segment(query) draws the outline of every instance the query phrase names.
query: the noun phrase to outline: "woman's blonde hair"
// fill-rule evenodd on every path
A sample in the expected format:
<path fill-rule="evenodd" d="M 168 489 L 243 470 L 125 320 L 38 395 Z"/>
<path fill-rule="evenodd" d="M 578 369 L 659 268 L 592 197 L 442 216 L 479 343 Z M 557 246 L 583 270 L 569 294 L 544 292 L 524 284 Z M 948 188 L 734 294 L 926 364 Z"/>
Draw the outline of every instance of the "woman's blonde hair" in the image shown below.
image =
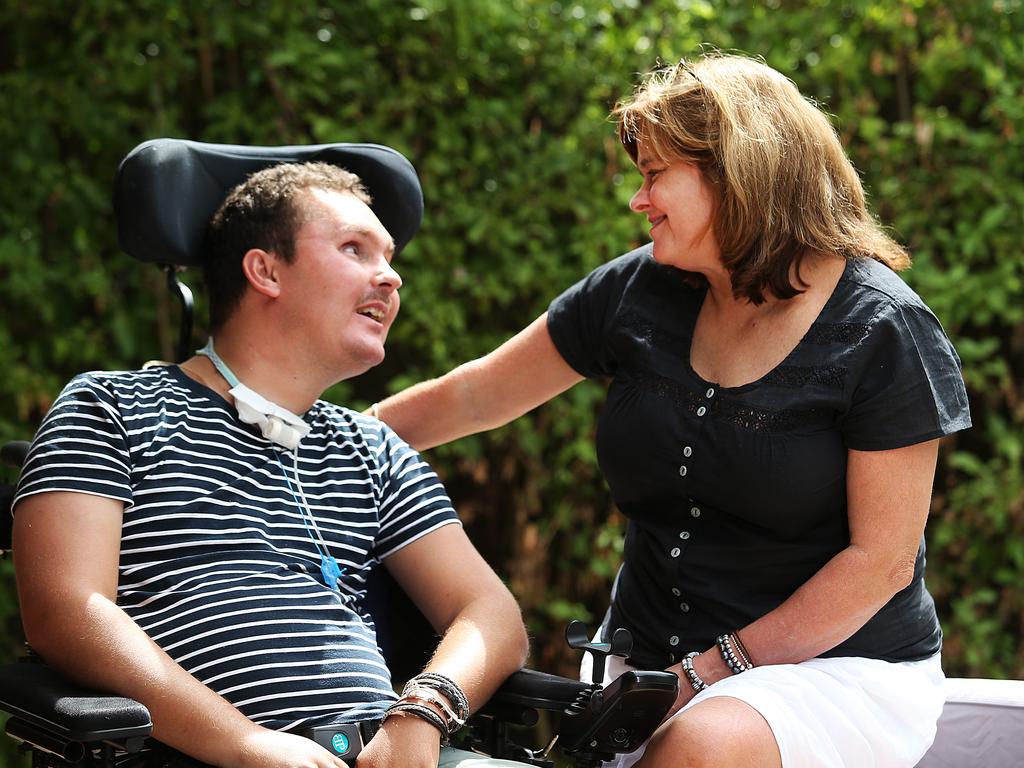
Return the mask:
<path fill-rule="evenodd" d="M 717 195 L 713 226 L 724 266 L 730 271 L 734 294 L 761 303 L 768 292 L 780 298 L 791 298 L 802 290 L 791 281 L 791 267 L 795 266 L 798 281 L 801 260 L 811 253 L 832 253 L 848 258 L 871 257 L 898 271 L 911 264 L 907 251 L 886 234 L 867 209 L 862 184 L 825 113 L 801 95 L 791 80 L 762 63 L 743 56 L 716 53 L 706 55 L 692 65 L 684 62 L 650 72 L 630 99 L 616 106 L 613 112 L 622 144 L 635 162 L 641 142 L 659 159 L 695 162 Z"/>

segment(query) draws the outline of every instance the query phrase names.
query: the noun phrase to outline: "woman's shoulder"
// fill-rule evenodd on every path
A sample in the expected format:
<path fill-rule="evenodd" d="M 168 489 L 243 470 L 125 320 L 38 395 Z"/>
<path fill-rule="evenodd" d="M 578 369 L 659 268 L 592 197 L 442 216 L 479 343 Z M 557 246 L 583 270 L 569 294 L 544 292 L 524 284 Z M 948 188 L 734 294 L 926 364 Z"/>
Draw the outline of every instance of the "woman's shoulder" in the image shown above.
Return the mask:
<path fill-rule="evenodd" d="M 639 246 L 612 259 L 608 264 L 617 264 L 623 267 L 629 267 L 636 268 L 640 266 L 651 265 L 655 265 L 653 258 L 653 243 L 649 243 Z"/>
<path fill-rule="evenodd" d="M 857 298 L 876 307 L 909 308 L 931 312 L 924 301 L 899 274 L 884 264 L 872 258 L 853 258 L 850 262 L 844 278 Z"/>
<path fill-rule="evenodd" d="M 885 265 L 873 260 L 863 259 L 851 263 L 847 272 L 847 301 L 837 302 L 833 316 L 844 318 L 833 327 L 847 323 L 854 330 L 842 340 L 847 342 L 843 363 L 851 405 L 843 420 L 847 447 L 862 450 L 880 450 L 901 447 L 951 433 L 970 426 L 969 406 L 962 376 L 959 356 L 937 317 L 910 286 Z"/>
<path fill-rule="evenodd" d="M 638 273 L 648 271 L 658 266 L 653 260 L 651 244 L 646 244 L 611 259 L 599 265 L 592 270 L 586 278 L 592 281 L 627 280 Z"/>
<path fill-rule="evenodd" d="M 849 261 L 843 276 L 815 325 L 818 331 L 840 328 L 851 332 L 839 336 L 864 339 L 874 331 L 897 328 L 907 325 L 941 328 L 938 319 L 917 292 L 898 274 L 882 263 L 870 258 L 856 258 Z"/>
<path fill-rule="evenodd" d="M 870 258 L 858 258 L 849 260 L 844 273 L 831 298 L 808 334 L 817 343 L 842 345 L 850 353 L 864 360 L 872 359 L 877 350 L 904 350 L 918 347 L 950 349 L 950 359 L 955 359 L 955 352 L 939 319 L 910 285 L 898 274 L 882 263 Z"/>
<path fill-rule="evenodd" d="M 653 256 L 653 245 L 648 243 L 607 261 L 596 268 L 575 287 L 585 292 L 610 293 L 624 297 L 634 294 L 648 296 L 664 294 L 673 303 L 679 302 L 685 294 L 703 295 L 703 289 L 697 287 L 687 273 L 675 267 L 658 263 Z"/>
<path fill-rule="evenodd" d="M 616 257 L 598 267 L 595 271 L 603 270 L 627 274 L 641 273 L 661 276 L 671 280 L 682 280 L 689 274 L 676 267 L 657 262 L 654 257 L 653 243 L 649 242 Z"/>

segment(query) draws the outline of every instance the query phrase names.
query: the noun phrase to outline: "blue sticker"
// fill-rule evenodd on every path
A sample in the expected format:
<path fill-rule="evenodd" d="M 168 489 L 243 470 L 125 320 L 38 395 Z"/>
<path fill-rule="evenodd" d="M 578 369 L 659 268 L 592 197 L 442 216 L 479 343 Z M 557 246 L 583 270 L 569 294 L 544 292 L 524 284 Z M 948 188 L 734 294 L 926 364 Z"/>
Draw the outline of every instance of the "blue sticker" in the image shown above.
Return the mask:
<path fill-rule="evenodd" d="M 349 751 L 350 743 L 349 739 L 344 732 L 338 732 L 333 735 L 331 742 L 333 749 L 339 754 L 343 755 Z"/>

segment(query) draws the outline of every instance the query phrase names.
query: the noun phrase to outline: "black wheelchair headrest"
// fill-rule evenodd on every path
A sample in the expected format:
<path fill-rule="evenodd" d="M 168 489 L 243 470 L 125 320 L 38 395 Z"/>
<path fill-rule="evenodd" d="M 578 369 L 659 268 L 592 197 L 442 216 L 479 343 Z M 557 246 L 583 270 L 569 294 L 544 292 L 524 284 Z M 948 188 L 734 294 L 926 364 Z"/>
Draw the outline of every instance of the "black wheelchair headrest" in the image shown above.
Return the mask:
<path fill-rule="evenodd" d="M 319 161 L 337 165 L 359 176 L 372 197 L 371 207 L 394 240 L 397 254 L 413 237 L 422 221 L 423 199 L 419 179 L 411 163 L 397 151 L 381 145 L 340 143 L 320 145 L 268 147 L 213 144 L 167 138 L 147 141 L 134 148 L 119 165 L 114 186 L 114 207 L 119 245 L 126 253 L 144 262 L 200 267 L 206 226 L 228 193 L 255 171 L 278 163 Z"/>

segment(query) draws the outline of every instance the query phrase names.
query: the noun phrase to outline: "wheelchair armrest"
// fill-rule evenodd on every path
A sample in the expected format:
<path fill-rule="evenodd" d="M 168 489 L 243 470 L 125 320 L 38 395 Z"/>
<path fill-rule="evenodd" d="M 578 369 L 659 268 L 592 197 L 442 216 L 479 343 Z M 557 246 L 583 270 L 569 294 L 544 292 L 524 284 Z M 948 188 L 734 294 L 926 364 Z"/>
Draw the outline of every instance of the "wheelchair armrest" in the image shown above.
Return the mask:
<path fill-rule="evenodd" d="M 129 751 L 134 751 L 151 732 L 152 726 L 150 715 L 145 706 L 131 699 L 99 693 L 70 683 L 55 670 L 41 663 L 22 662 L 0 666 L 0 709 L 10 714 L 6 729 L 13 738 L 31 743 L 50 752 L 61 753 L 68 745 L 104 742 L 120 742 Z"/>
<path fill-rule="evenodd" d="M 572 704 L 578 696 L 589 689 L 589 685 L 581 681 L 524 668 L 510 676 L 495 693 L 491 701 L 546 710 L 560 711 Z"/>
<path fill-rule="evenodd" d="M 490 718 L 512 725 L 532 727 L 539 721 L 538 710 L 562 711 L 591 687 L 580 681 L 525 668 L 514 673 L 506 679 L 490 699 L 475 715 L 485 718 Z"/>

